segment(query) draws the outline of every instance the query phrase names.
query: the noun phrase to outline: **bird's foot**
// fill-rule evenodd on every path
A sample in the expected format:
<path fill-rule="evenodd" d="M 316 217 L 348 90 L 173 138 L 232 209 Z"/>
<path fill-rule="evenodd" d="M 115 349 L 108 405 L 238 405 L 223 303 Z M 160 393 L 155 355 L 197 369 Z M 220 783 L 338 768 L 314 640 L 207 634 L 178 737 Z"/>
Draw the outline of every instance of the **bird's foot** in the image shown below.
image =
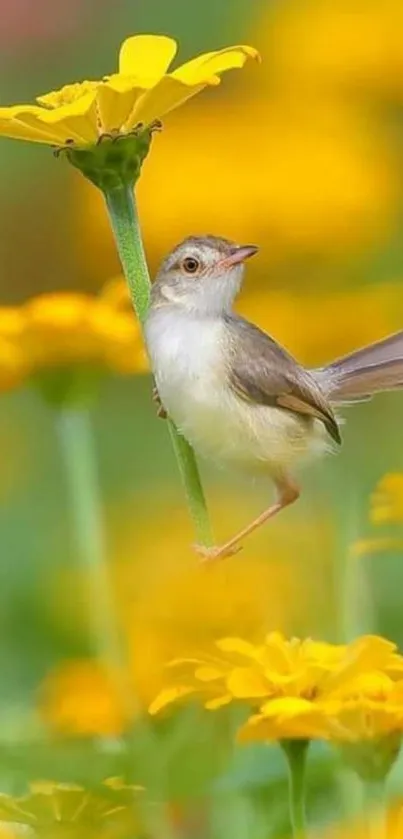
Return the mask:
<path fill-rule="evenodd" d="M 193 545 L 196 552 L 201 558 L 201 564 L 209 564 L 236 554 L 242 549 L 242 545 L 239 543 L 233 545 L 213 546 L 209 547 L 201 545 Z"/>

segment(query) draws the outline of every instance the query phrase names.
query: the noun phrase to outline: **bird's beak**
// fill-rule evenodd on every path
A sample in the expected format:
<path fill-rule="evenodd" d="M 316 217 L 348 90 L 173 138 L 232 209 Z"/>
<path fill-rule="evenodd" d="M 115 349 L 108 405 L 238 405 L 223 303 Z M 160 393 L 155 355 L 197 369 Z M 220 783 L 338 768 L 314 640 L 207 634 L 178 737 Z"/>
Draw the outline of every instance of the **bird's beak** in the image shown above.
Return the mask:
<path fill-rule="evenodd" d="M 258 251 L 258 247 L 254 245 L 242 245 L 240 246 L 234 246 L 231 253 L 222 260 L 221 264 L 226 267 L 231 267 L 243 263 L 247 259 L 255 255 Z"/>

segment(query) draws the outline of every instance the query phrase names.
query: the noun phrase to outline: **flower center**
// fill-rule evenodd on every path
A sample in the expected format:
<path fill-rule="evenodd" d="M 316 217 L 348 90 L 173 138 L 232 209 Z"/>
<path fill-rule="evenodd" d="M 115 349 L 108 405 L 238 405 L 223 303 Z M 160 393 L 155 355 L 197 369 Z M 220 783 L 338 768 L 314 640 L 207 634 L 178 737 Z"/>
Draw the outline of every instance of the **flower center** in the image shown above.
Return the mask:
<path fill-rule="evenodd" d="M 60 89 L 38 97 L 35 99 L 39 104 L 51 109 L 55 109 L 73 103 L 87 94 L 96 90 L 99 85 L 99 82 L 93 81 L 84 81 L 66 85 Z"/>

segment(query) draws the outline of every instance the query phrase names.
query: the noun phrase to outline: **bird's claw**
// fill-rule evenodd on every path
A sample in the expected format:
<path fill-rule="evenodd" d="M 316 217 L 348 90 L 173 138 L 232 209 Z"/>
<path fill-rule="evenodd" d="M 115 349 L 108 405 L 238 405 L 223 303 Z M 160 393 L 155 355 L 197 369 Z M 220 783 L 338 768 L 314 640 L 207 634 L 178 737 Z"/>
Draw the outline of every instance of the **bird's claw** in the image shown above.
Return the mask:
<path fill-rule="evenodd" d="M 213 546 L 209 547 L 201 545 L 193 545 L 194 549 L 201 559 L 200 560 L 201 564 L 209 564 L 214 562 L 234 555 L 242 550 L 242 545 L 238 543 L 232 546 Z"/>
<path fill-rule="evenodd" d="M 161 402 L 157 387 L 155 385 L 152 391 L 152 399 L 156 405 L 157 411 L 157 418 L 167 419 L 167 413 Z"/>

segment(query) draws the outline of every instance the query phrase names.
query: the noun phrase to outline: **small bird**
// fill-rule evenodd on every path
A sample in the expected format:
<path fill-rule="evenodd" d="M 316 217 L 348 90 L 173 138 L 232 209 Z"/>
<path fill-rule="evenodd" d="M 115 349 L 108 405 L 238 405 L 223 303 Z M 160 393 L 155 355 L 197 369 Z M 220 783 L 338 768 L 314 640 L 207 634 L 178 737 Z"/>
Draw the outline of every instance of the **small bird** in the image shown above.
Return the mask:
<path fill-rule="evenodd" d="M 150 307 L 145 327 L 147 345 L 161 407 L 195 450 L 219 463 L 227 463 L 255 473 L 267 474 L 276 487 L 277 499 L 251 523 L 221 546 L 197 548 L 207 560 L 222 558 L 239 550 L 243 539 L 299 497 L 300 490 L 290 473 L 294 464 L 312 454 L 325 452 L 342 443 L 336 409 L 344 403 L 365 400 L 377 392 L 403 387 L 403 331 L 347 355 L 320 369 L 307 370 L 270 336 L 255 325 L 234 313 L 232 306 L 243 279 L 245 261 L 259 251 L 255 245 L 238 245 L 223 238 L 209 236 L 185 238 L 163 261 L 152 287 Z"/>

